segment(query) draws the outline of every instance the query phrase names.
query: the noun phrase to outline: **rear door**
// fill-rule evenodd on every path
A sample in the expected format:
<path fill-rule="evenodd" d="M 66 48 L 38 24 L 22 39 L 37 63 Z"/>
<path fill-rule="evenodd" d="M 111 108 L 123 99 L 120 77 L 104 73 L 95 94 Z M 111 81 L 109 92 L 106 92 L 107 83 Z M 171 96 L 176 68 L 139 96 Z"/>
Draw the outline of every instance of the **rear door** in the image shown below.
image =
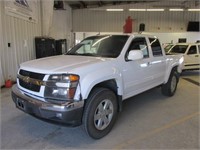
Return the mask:
<path fill-rule="evenodd" d="M 166 69 L 166 59 L 165 59 L 161 45 L 158 39 L 156 38 L 149 38 L 150 46 L 152 50 L 152 58 L 150 62 L 151 70 L 153 74 L 152 85 L 155 86 L 163 83 L 165 75 Z"/>

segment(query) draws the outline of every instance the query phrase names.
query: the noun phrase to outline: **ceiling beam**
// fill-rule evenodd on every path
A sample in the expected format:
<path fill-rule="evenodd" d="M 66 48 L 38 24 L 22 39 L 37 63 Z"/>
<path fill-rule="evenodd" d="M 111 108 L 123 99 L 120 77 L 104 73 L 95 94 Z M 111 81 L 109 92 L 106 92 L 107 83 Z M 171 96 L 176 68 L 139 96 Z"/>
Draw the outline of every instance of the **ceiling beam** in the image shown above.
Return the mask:
<path fill-rule="evenodd" d="M 80 8 L 87 8 L 87 4 L 83 1 L 79 1 L 79 2 L 81 6 Z"/>
<path fill-rule="evenodd" d="M 117 5 L 121 4 L 121 1 L 113 1 L 113 5 Z"/>
<path fill-rule="evenodd" d="M 101 1 L 98 1 L 98 6 L 100 7 L 104 5 L 105 4 Z"/>

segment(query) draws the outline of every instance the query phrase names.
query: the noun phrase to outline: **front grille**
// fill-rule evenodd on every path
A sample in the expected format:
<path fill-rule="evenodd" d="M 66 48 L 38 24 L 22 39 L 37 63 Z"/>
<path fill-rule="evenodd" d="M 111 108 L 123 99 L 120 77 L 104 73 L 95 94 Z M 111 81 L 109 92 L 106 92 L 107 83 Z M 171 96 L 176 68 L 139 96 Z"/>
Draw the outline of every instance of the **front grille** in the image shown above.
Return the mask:
<path fill-rule="evenodd" d="M 46 74 L 41 74 L 28 71 L 22 70 L 21 71 L 20 69 L 19 74 L 23 76 L 32 78 L 33 79 L 43 80 L 43 79 L 45 75 Z M 21 86 L 26 89 L 36 92 L 39 92 L 40 90 L 40 88 L 41 86 L 33 84 L 34 83 L 28 83 L 23 81 L 23 80 L 19 78 L 18 77 L 19 81 L 20 86 Z"/>
<path fill-rule="evenodd" d="M 43 80 L 43 79 L 45 75 L 46 74 L 41 74 L 28 71 L 22 70 L 20 70 L 19 73 L 20 75 L 27 76 L 31 78 L 36 79 Z"/>

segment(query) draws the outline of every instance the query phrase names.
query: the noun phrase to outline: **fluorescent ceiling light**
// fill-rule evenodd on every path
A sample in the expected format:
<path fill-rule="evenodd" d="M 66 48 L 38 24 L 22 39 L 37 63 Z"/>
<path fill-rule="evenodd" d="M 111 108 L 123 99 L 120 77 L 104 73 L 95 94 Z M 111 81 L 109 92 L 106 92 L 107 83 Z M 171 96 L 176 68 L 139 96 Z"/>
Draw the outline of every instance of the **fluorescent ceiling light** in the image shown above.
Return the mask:
<path fill-rule="evenodd" d="M 169 9 L 169 11 L 183 11 L 183 9 Z"/>
<path fill-rule="evenodd" d="M 125 9 L 106 9 L 106 11 L 123 11 Z"/>
<path fill-rule="evenodd" d="M 200 9 L 188 9 L 188 11 L 200 11 Z"/>
<path fill-rule="evenodd" d="M 147 11 L 164 11 L 164 9 L 147 9 Z"/>
<path fill-rule="evenodd" d="M 146 11 L 146 9 L 129 9 L 129 11 Z"/>

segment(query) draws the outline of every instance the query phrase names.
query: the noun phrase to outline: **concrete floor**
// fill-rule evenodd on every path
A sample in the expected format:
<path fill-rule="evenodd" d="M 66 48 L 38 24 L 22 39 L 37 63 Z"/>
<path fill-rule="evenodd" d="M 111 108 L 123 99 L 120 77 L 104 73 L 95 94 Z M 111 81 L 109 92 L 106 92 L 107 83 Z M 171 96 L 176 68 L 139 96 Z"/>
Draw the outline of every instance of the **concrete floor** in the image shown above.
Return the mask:
<path fill-rule="evenodd" d="M 169 98 L 162 95 L 159 88 L 156 88 L 127 100 L 123 104 L 123 111 L 119 114 L 117 122 L 111 132 L 105 137 L 99 140 L 94 140 L 87 136 L 82 128 L 80 127 L 73 128 L 60 126 L 44 122 L 24 113 L 17 109 L 11 99 L 10 90 L 5 88 L 1 89 L 1 149 L 200 149 L 199 140 L 200 142 L 199 131 L 199 94 L 200 88 L 199 72 L 195 71 L 184 72 L 180 80 L 176 94 L 172 97 Z"/>

